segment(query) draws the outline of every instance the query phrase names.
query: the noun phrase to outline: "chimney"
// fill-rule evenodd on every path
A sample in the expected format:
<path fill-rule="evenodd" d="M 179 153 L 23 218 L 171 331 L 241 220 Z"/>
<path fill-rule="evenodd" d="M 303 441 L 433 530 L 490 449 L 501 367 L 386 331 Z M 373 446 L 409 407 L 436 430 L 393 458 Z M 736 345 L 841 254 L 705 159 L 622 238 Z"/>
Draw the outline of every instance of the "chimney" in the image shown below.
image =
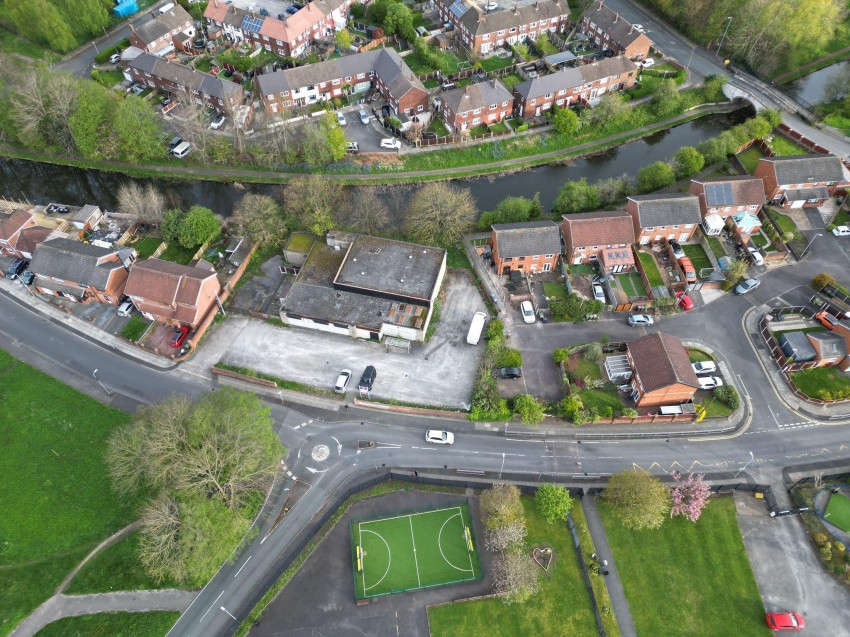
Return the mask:
<path fill-rule="evenodd" d="M 135 33 L 135 28 L 131 21 L 131 23 L 129 25 L 132 32 Z"/>
<path fill-rule="evenodd" d="M 536 0 L 535 5 L 535 11 L 538 11 L 539 9 L 539 0 Z"/>
<path fill-rule="evenodd" d="M 603 7 L 603 0 L 599 0 L 599 5 L 597 11 L 601 11 Z"/>
<path fill-rule="evenodd" d="M 634 29 L 634 25 L 630 25 L 629 32 L 628 30 L 628 35 L 631 35 L 633 33 Z"/>
<path fill-rule="evenodd" d="M 518 4 L 515 4 L 514 7 L 514 12 L 513 10 L 514 15 L 517 15 L 518 13 Z"/>
<path fill-rule="evenodd" d="M 616 24 L 618 22 L 619 18 L 619 14 L 617 13 L 615 13 L 615 19 L 613 23 L 614 24 Z"/>

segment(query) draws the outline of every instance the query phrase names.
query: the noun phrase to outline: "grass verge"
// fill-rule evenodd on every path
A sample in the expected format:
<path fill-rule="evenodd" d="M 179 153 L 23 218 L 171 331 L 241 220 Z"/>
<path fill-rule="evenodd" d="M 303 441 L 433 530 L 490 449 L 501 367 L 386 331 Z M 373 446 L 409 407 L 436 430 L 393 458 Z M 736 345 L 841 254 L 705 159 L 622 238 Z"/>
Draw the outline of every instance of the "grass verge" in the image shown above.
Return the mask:
<path fill-rule="evenodd" d="M 139 314 L 134 313 L 121 332 L 121 336 L 133 342 L 138 342 L 151 323 L 152 322 L 145 319 Z"/>
<path fill-rule="evenodd" d="M 831 523 L 846 532 L 850 532 L 850 498 L 840 493 L 834 493 L 830 495 L 828 503 L 823 516 Z"/>
<path fill-rule="evenodd" d="M 180 616 L 180 612 L 146 612 L 142 613 L 128 612 L 112 612 L 63 618 L 49 624 L 39 631 L 35 637 L 164 637 Z"/>
<path fill-rule="evenodd" d="M 214 367 L 238 373 L 250 377 L 257 378 L 274 382 L 278 388 L 290 390 L 337 400 L 342 400 L 342 396 L 330 390 L 323 389 L 284 379 L 248 368 L 217 362 Z"/>
<path fill-rule="evenodd" d="M 827 394 L 831 397 L 837 397 L 844 394 L 850 394 L 850 378 L 843 374 L 835 367 L 819 367 L 791 373 L 791 378 L 796 388 L 809 397 L 824 400 L 833 398 L 826 398 Z"/>

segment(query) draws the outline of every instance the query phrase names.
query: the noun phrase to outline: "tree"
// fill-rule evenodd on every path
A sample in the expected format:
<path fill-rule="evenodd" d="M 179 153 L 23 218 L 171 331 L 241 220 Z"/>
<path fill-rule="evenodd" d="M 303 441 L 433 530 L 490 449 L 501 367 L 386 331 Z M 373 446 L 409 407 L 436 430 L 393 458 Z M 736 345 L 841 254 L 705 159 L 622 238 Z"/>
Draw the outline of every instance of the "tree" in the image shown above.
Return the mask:
<path fill-rule="evenodd" d="M 725 271 L 726 279 L 730 286 L 737 284 L 742 279 L 747 276 L 749 269 L 749 264 L 747 261 L 739 259 L 735 259 L 730 262 L 730 267 Z"/>
<path fill-rule="evenodd" d="M 528 393 L 519 395 L 514 398 L 514 409 L 521 419 L 524 424 L 529 425 L 537 425 L 544 417 L 544 412 L 543 407 L 539 401 Z"/>
<path fill-rule="evenodd" d="M 835 278 L 831 275 L 827 273 L 821 273 L 814 277 L 810 285 L 814 290 L 819 292 L 828 285 L 834 285 L 836 282 Z"/>
<path fill-rule="evenodd" d="M 56 51 L 65 52 L 74 48 L 77 44 L 69 25 L 70 21 L 66 20 L 55 6 L 47 0 L 5 0 L 6 11 L 18 30 L 30 40 L 43 44 Z"/>
<path fill-rule="evenodd" d="M 465 232 L 473 225 L 477 212 L 475 201 L 468 189 L 457 187 L 445 182 L 432 182 L 420 188 L 412 197 L 407 210 L 406 221 L 409 232 L 417 240 L 449 247 L 457 245 Z"/>
<path fill-rule="evenodd" d="M 237 227 L 253 241 L 258 242 L 262 247 L 281 244 L 286 235 L 288 228 L 287 220 L 279 204 L 270 196 L 250 193 L 244 196 L 235 207 L 234 212 L 228 221 Z"/>
<path fill-rule="evenodd" d="M 308 164 L 315 166 L 327 164 L 342 159 L 345 155 L 346 140 L 345 133 L 332 113 L 326 113 L 315 121 L 311 121 L 302 127 L 301 152 L 303 160 Z"/>
<path fill-rule="evenodd" d="M 592 124 L 601 128 L 612 127 L 620 123 L 630 115 L 630 109 L 623 96 L 617 92 L 612 92 L 604 95 L 601 99 L 598 105 L 589 110 Z"/>
<path fill-rule="evenodd" d="M 185 214 L 182 210 L 176 209 L 171 209 L 164 212 L 160 226 L 160 232 L 163 238 L 166 242 L 171 243 L 178 241 L 181 227 Z"/>
<path fill-rule="evenodd" d="M 502 595 L 502 601 L 507 604 L 521 604 L 527 602 L 539 588 L 539 568 L 528 554 L 518 551 L 507 551 L 499 554 L 494 560 L 493 569 L 494 588 Z"/>
<path fill-rule="evenodd" d="M 366 7 L 362 3 L 356 2 L 350 6 L 351 17 L 356 20 L 363 19 L 366 15 Z"/>
<path fill-rule="evenodd" d="M 655 477 L 643 470 L 628 470 L 612 475 L 602 497 L 613 505 L 615 514 L 627 528 L 634 530 L 660 528 L 670 508 L 670 494 L 667 488 Z"/>
<path fill-rule="evenodd" d="M 743 125 L 747 131 L 750 138 L 756 140 L 761 140 L 770 135 L 773 129 L 769 121 L 765 117 L 757 116 L 747 120 Z"/>
<path fill-rule="evenodd" d="M 510 551 L 513 547 L 522 545 L 527 534 L 527 530 L 524 521 L 519 520 L 506 525 L 494 528 L 489 528 L 485 530 L 484 541 L 485 546 L 488 550 L 496 552 Z"/>
<path fill-rule="evenodd" d="M 639 169 L 637 180 L 637 190 L 642 193 L 647 193 L 672 185 L 676 180 L 674 169 L 666 162 L 658 161 Z"/>
<path fill-rule="evenodd" d="M 552 118 L 552 125 L 557 133 L 565 136 L 572 135 L 579 130 L 580 122 L 578 115 L 571 108 L 556 108 Z"/>
<path fill-rule="evenodd" d="M 719 102 L 725 100 L 725 95 L 723 92 L 723 88 L 727 82 L 726 77 L 721 75 L 711 75 L 706 77 L 705 82 L 704 91 L 706 99 L 710 101 Z"/>
<path fill-rule="evenodd" d="M 81 39 L 93 35 L 101 33 L 109 23 L 109 16 L 104 3 L 99 0 L 66 0 L 63 4 L 63 11 L 69 25 Z"/>
<path fill-rule="evenodd" d="M 34 71 L 30 70 L 15 78 L 16 90 L 12 91 L 10 97 L 10 116 L 20 141 L 28 147 L 52 150 L 62 153 L 71 153 L 74 148 L 74 137 L 71 127 L 71 121 L 77 102 L 79 82 L 70 75 L 48 71 Z"/>
<path fill-rule="evenodd" d="M 538 511 L 543 518 L 550 524 L 557 522 L 565 522 L 573 505 L 573 501 L 570 495 L 569 490 L 561 486 L 549 483 L 543 483 L 538 487 L 535 497 L 535 503 Z"/>
<path fill-rule="evenodd" d="M 397 1 L 388 7 L 383 23 L 384 30 L 387 35 L 398 34 L 407 39 L 411 40 L 415 39 L 415 33 L 413 25 L 413 19 L 411 10 L 405 5 Z M 414 37 L 409 37 L 412 33 Z"/>
<path fill-rule="evenodd" d="M 512 223 L 523 222 L 539 216 L 538 211 L 540 207 L 539 196 L 539 192 L 534 199 L 529 199 L 525 197 L 508 197 L 504 199 L 497 205 L 495 210 L 482 213 L 478 223 L 479 227 L 489 229 L 492 224 Z"/>
<path fill-rule="evenodd" d="M 672 505 L 670 513 L 671 518 L 679 515 L 683 515 L 693 522 L 697 521 L 706 505 L 710 494 L 710 487 L 704 480 L 704 475 L 689 473 L 686 479 L 682 480 L 682 475 L 674 470 L 671 475 L 676 483 L 670 488 L 670 494 Z"/>
<path fill-rule="evenodd" d="M 586 348 L 583 353 L 583 357 L 590 362 L 598 364 L 601 360 L 603 355 L 602 345 L 598 342 L 591 342 Z"/>
<path fill-rule="evenodd" d="M 760 116 L 767 120 L 772 128 L 776 128 L 781 123 L 782 119 L 782 113 L 776 109 L 765 109 L 760 112 Z"/>
<path fill-rule="evenodd" d="M 333 182 L 320 174 L 313 174 L 293 179 L 285 189 L 283 202 L 284 210 L 288 215 L 297 219 L 301 225 L 318 236 L 322 236 L 335 227 L 335 213 L 343 204 L 345 192 Z"/>
<path fill-rule="evenodd" d="M 185 248 L 193 248 L 217 238 L 221 231 L 221 222 L 218 216 L 208 208 L 200 206 L 192 206 L 181 222 L 178 237 L 179 244 Z"/>
<path fill-rule="evenodd" d="M 157 225 L 162 222 L 166 203 L 165 198 L 152 183 L 142 186 L 139 182 L 123 182 L 119 187 L 116 194 L 116 202 L 118 211 L 124 214 L 132 215 L 137 222 Z M 179 216 L 182 220 L 182 212 Z M 179 233 L 179 227 L 175 232 Z"/>
<path fill-rule="evenodd" d="M 518 521 L 524 521 L 524 513 L 519 490 L 516 486 L 505 484 L 495 484 L 492 488 L 482 492 L 480 499 L 480 509 L 484 518 L 485 526 L 489 529 L 493 529 L 514 524 Z"/>
<path fill-rule="evenodd" d="M 114 92 L 95 82 L 82 82 L 79 88 L 79 93 L 76 107 L 69 121 L 70 131 L 77 150 L 85 156 L 96 159 L 111 159 L 117 156 L 118 150 L 117 141 L 112 132 L 112 125 L 113 113 L 116 103 Z"/>
<path fill-rule="evenodd" d="M 674 81 L 672 80 L 663 80 L 652 90 L 652 103 L 656 112 L 663 117 L 667 117 L 677 113 L 680 109 L 682 98 Z"/>
<path fill-rule="evenodd" d="M 350 201 L 348 222 L 356 231 L 369 235 L 375 234 L 389 222 L 389 217 L 387 207 L 379 196 L 375 187 L 363 186 L 355 189 L 354 194 Z"/>
<path fill-rule="evenodd" d="M 128 161 L 141 163 L 165 157 L 165 150 L 160 140 L 162 133 L 162 124 L 150 103 L 136 96 L 130 96 L 119 101 L 115 109 L 113 123 L 114 128 L 117 134 L 123 155 Z"/>
<path fill-rule="evenodd" d="M 672 165 L 677 179 L 685 179 L 697 174 L 704 167 L 705 159 L 694 147 L 685 146 L 680 148 L 674 153 Z"/>
<path fill-rule="evenodd" d="M 558 215 L 582 212 L 594 210 L 599 207 L 599 194 L 595 187 L 587 183 L 586 177 L 576 181 L 568 181 L 562 187 L 552 206 L 552 212 Z"/>
<path fill-rule="evenodd" d="M 353 37 L 347 28 L 344 28 L 336 32 L 335 39 L 338 49 L 342 52 L 346 52 L 352 46 L 354 41 Z"/>

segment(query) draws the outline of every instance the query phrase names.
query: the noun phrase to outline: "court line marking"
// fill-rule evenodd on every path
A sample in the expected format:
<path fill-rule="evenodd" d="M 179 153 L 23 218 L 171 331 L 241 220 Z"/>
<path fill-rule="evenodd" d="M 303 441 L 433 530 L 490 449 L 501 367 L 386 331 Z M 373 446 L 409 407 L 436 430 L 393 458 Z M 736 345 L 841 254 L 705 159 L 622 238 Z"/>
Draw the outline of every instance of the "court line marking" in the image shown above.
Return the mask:
<path fill-rule="evenodd" d="M 451 562 L 445 555 L 442 548 L 442 534 L 446 525 L 450 521 L 459 516 L 461 517 L 461 528 L 463 528 L 463 517 L 460 508 L 457 507 L 458 512 L 446 519 L 441 527 L 438 537 L 438 547 L 445 562 L 457 570 L 464 572 L 471 572 L 467 569 L 458 567 Z M 474 575 L 474 570 L 472 571 Z"/>
<path fill-rule="evenodd" d="M 358 523 L 359 545 L 360 545 L 361 553 L 362 578 L 363 584 L 364 596 L 366 596 L 365 573 L 365 556 L 363 553 L 362 530 L 362 524 Z"/>
<path fill-rule="evenodd" d="M 359 524 L 364 525 L 373 524 L 371 523 L 380 522 L 403 518 L 407 517 L 410 518 L 416 515 L 427 515 L 440 512 L 453 510 L 458 507 L 447 507 L 447 508 L 404 514 L 391 517 L 365 521 Z"/>
<path fill-rule="evenodd" d="M 419 574 L 418 563 L 418 558 L 416 552 L 415 539 L 413 531 L 412 519 L 412 515 L 408 515 L 409 522 L 411 533 L 411 540 L 412 538 L 414 556 L 417 573 L 417 578 L 419 587 L 421 588 L 421 579 Z"/>
<path fill-rule="evenodd" d="M 374 588 L 380 584 L 386 577 L 389 572 L 391 565 L 391 551 L 389 546 L 387 542 L 382 535 L 373 531 L 365 530 L 365 531 L 361 529 L 361 540 L 362 538 L 362 533 L 370 533 L 376 536 L 381 539 L 384 543 L 387 549 L 388 555 L 388 563 L 387 568 L 384 574 L 378 582 L 367 588 L 365 586 L 365 560 L 364 563 L 364 567 L 363 571 L 364 575 L 364 593 L 368 590 Z"/>

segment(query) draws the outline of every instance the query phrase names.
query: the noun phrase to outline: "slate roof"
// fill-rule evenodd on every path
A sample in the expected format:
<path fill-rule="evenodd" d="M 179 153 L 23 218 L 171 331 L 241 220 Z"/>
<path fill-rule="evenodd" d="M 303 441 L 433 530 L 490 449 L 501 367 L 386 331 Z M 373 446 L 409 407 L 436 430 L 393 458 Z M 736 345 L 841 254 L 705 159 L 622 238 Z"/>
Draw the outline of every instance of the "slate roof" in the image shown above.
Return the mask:
<path fill-rule="evenodd" d="M 104 248 L 64 238 L 54 238 L 39 244 L 35 250 L 29 269 L 37 275 L 71 281 L 100 290 L 105 290 L 111 272 L 124 267 L 120 261 L 103 261 L 103 259 L 117 254 L 115 249 Z"/>
<path fill-rule="evenodd" d="M 502 224 L 495 224 L 491 226 L 495 232 L 497 247 L 497 252 L 500 258 L 510 258 L 561 253 L 561 244 L 558 226 L 553 221 L 542 220 L 529 222 Z"/>
<path fill-rule="evenodd" d="M 700 223 L 701 215 L 698 198 L 694 195 L 683 193 L 668 193 L 657 195 L 629 196 L 628 200 L 636 202 L 638 221 L 641 228 L 676 225 L 695 224 Z"/>
<path fill-rule="evenodd" d="M 807 155 L 763 157 L 759 160 L 772 166 L 776 177 L 777 184 L 781 185 L 786 184 L 840 181 L 847 179 L 847 174 L 840 159 L 833 155 L 807 154 Z"/>
<path fill-rule="evenodd" d="M 442 94 L 442 101 L 453 113 L 457 114 L 480 108 L 487 108 L 492 105 L 499 105 L 503 102 L 513 103 L 513 95 L 500 81 L 496 80 L 476 83 L 465 87 L 457 88 Z"/>
<path fill-rule="evenodd" d="M 668 334 L 658 332 L 627 343 L 627 347 L 632 359 L 636 374 L 640 379 L 644 392 L 648 393 L 679 383 L 696 388 L 700 387 L 697 378 L 691 366 L 689 356 L 681 341 L 677 338 Z"/>
<path fill-rule="evenodd" d="M 565 215 L 562 216 L 566 243 L 572 248 L 597 245 L 598 246 L 626 244 L 634 243 L 635 239 L 634 228 L 630 215 L 623 211 L 599 211 L 593 212 Z"/>
<path fill-rule="evenodd" d="M 215 272 L 204 269 L 157 259 L 149 259 L 134 264 L 130 271 L 125 290 L 126 295 L 139 298 L 176 309 L 177 313 L 174 318 L 182 322 L 193 322 L 198 308 L 197 305 L 203 281 L 216 276 Z"/>
<path fill-rule="evenodd" d="M 571 89 L 607 77 L 617 77 L 624 73 L 637 72 L 637 66 L 630 60 L 623 56 L 617 56 L 577 67 L 566 67 L 554 73 L 519 83 L 514 86 L 514 92 L 518 94 L 525 99 L 535 98 L 565 89 Z"/>
<path fill-rule="evenodd" d="M 798 331 L 781 334 L 778 341 L 781 348 L 786 357 L 794 357 L 794 362 L 805 362 L 815 360 L 817 355 L 811 343 L 804 332 Z"/>
<path fill-rule="evenodd" d="M 820 350 L 820 358 L 830 358 L 847 356 L 848 352 L 845 339 L 841 336 L 832 332 L 813 332 L 805 334 L 813 344 L 817 343 Z"/>
<path fill-rule="evenodd" d="M 608 34 L 610 38 L 624 48 L 634 42 L 642 33 L 632 28 L 632 24 L 599 0 L 598 2 L 593 2 L 583 13 L 582 18 L 587 18 Z"/>
<path fill-rule="evenodd" d="M 537 2 L 518 7 L 486 13 L 482 13 L 472 7 L 464 13 L 459 20 L 459 24 L 467 29 L 472 36 L 480 35 L 497 32 L 501 30 L 507 31 L 512 27 L 517 27 L 542 20 L 548 20 L 562 16 L 568 16 L 570 10 L 565 0 L 538 0 Z"/>
<path fill-rule="evenodd" d="M 191 69 L 180 64 L 170 62 L 148 53 L 143 53 L 136 58 L 130 61 L 128 66 L 150 74 L 177 85 L 181 85 L 191 90 L 197 90 L 206 95 L 229 102 L 234 95 L 240 96 L 244 94 L 242 86 L 233 82 Z"/>
<path fill-rule="evenodd" d="M 241 30 L 245 18 L 251 18 L 254 24 L 259 24 L 258 33 L 271 39 L 285 41 L 292 47 L 297 44 L 297 39 L 332 12 L 342 6 L 344 0 L 315 0 L 309 3 L 293 15 L 285 14 L 285 20 L 280 20 L 273 16 L 263 16 L 257 13 L 253 14 L 232 4 L 228 4 L 223 0 L 210 0 L 204 13 L 204 17 L 210 20 L 225 24 Z"/>
<path fill-rule="evenodd" d="M 814 199 L 826 199 L 830 197 L 827 186 L 822 186 L 820 187 L 797 189 L 790 189 L 785 191 L 785 197 L 790 201 L 796 201 Z"/>
<path fill-rule="evenodd" d="M 763 181 L 759 178 L 755 178 L 748 176 L 733 177 L 701 180 L 692 180 L 698 186 L 700 191 L 705 193 L 706 205 L 709 207 L 763 205 L 765 201 Z M 707 186 L 728 184 L 731 191 L 731 202 L 726 204 L 720 195 L 720 191 Z"/>
<path fill-rule="evenodd" d="M 7 240 L 16 233 L 32 218 L 32 214 L 28 211 L 20 209 L 8 213 L 0 212 L 0 238 Z"/>
<path fill-rule="evenodd" d="M 147 45 L 168 34 L 175 29 L 181 29 L 192 25 L 192 18 L 183 7 L 175 3 L 173 7 L 166 12 L 143 24 L 135 27 L 134 34 L 143 42 Z"/>

